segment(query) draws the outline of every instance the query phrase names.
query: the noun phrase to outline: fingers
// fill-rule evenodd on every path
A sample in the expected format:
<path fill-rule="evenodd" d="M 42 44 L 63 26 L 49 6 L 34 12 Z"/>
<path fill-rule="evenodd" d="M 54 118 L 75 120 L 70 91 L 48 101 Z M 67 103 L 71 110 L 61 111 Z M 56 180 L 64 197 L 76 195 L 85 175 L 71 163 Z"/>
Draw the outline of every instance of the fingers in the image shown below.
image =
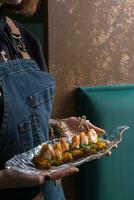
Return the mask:
<path fill-rule="evenodd" d="M 46 181 L 51 179 L 52 180 L 62 179 L 63 178 L 68 176 L 72 174 L 78 173 L 79 171 L 79 169 L 75 167 L 70 167 L 63 169 L 57 172 L 50 173 L 52 174 L 50 176 L 49 174 L 45 175 L 45 179 Z"/>
<path fill-rule="evenodd" d="M 86 120 L 86 123 L 83 125 L 86 130 L 89 129 L 93 128 L 97 133 L 105 133 L 105 130 L 102 129 L 94 125 L 90 122 L 88 121 L 90 120 Z"/>
<path fill-rule="evenodd" d="M 105 132 L 104 130 L 96 126 L 89 122 L 89 120 L 82 121 L 84 122 L 80 125 L 82 126 L 79 126 L 80 121 L 79 121 L 78 117 L 71 117 L 69 118 L 68 118 L 64 120 L 69 128 L 70 128 L 71 131 L 75 133 L 75 129 L 77 131 L 85 131 L 85 132 L 92 128 L 98 133 L 100 133 L 104 134 Z"/>
<path fill-rule="evenodd" d="M 3 169 L 3 180 L 4 180 L 3 182 L 5 183 L 3 187 L 8 188 L 15 188 L 26 187 L 30 187 L 43 184 L 45 179 L 45 176 L 49 176 L 47 174 L 43 174 L 33 173 L 35 172 L 31 173 L 26 173 L 14 170 L 9 169 L 5 169 L 4 171 Z"/>
<path fill-rule="evenodd" d="M 1 182 L 2 180 L 2 186 L 0 183 L 0 187 L 1 189 L 8 188 L 15 188 L 30 187 L 43 184 L 45 180 L 46 181 L 52 179 L 52 180 L 64 178 L 65 177 L 78 172 L 79 171 L 78 168 L 74 167 L 71 167 L 64 169 L 58 172 L 53 172 L 51 176 L 47 173 L 46 172 L 44 173 L 39 174 L 37 173 L 24 173 L 19 171 L 6 169 L 2 171 Z"/>
<path fill-rule="evenodd" d="M 79 171 L 79 169 L 75 167 L 70 167 L 65 169 L 64 169 L 58 172 L 55 172 L 51 174 L 51 179 L 55 180 L 56 179 L 61 179 L 68 176 L 72 174 L 78 173 Z"/>
<path fill-rule="evenodd" d="M 69 137 L 74 135 L 75 132 L 73 131 L 72 133 L 69 129 L 68 131 L 64 132 L 63 136 L 65 137 Z"/>
<path fill-rule="evenodd" d="M 45 177 L 41 175 L 39 175 L 35 176 L 27 177 L 27 180 L 23 182 L 25 182 L 24 188 L 25 187 L 30 187 L 43 184 L 45 180 Z"/>
<path fill-rule="evenodd" d="M 109 150 L 106 154 L 107 156 L 111 156 L 112 154 L 111 150 L 110 152 Z"/>

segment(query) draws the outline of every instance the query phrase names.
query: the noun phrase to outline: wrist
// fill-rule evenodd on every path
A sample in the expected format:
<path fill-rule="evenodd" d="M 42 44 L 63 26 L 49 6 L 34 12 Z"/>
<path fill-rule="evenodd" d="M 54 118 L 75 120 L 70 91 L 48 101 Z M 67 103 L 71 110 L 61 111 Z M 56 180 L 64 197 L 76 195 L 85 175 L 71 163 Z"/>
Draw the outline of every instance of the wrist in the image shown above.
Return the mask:
<path fill-rule="evenodd" d="M 6 180 L 5 170 L 1 170 L 0 173 L 0 189 L 2 189 L 6 188 L 7 181 Z"/>

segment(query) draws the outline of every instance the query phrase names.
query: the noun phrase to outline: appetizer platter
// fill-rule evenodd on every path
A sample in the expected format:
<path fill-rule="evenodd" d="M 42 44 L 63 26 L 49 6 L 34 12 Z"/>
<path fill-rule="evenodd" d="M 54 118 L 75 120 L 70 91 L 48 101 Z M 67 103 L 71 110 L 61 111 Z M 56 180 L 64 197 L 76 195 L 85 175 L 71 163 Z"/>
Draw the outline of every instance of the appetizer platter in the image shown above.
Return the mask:
<path fill-rule="evenodd" d="M 79 162 L 84 158 L 89 157 L 93 155 L 97 155 L 98 152 L 102 152 L 109 149 L 109 151 L 111 150 L 107 147 L 109 146 L 109 142 L 108 140 L 104 140 L 98 137 L 96 132 L 94 129 L 90 129 L 87 133 L 83 132 L 80 132 L 80 134 L 75 134 L 71 137 L 69 138 L 63 138 L 65 137 L 60 138 L 56 141 L 49 143 L 43 144 L 38 154 L 33 157 L 33 164 L 34 162 L 36 168 L 39 169 L 43 169 L 47 170 L 51 168 L 51 167 L 58 166 L 65 164 Z"/>
<path fill-rule="evenodd" d="M 98 159 L 106 155 L 111 155 L 111 151 L 112 149 L 117 147 L 117 146 L 122 140 L 123 133 L 125 133 L 127 129 L 128 130 L 128 126 L 117 127 L 113 132 L 117 134 L 112 139 L 107 137 L 110 134 L 98 135 L 94 129 L 90 129 L 86 132 L 80 132 L 69 137 L 62 137 L 54 139 L 39 145 L 33 149 L 31 150 L 15 156 L 8 161 L 6 162 L 5 167 L 9 169 L 14 169 L 25 172 L 35 172 L 40 173 L 45 170 L 49 173 L 57 172 L 63 169 L 67 168 L 71 166 L 77 166 L 95 159 Z"/>

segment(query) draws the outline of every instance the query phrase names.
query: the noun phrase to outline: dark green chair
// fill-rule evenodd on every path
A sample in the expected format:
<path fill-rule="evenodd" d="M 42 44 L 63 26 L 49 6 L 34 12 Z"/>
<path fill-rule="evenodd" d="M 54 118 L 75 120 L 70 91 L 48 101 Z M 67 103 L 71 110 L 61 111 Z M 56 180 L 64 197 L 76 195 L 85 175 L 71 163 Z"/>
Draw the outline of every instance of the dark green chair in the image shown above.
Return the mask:
<path fill-rule="evenodd" d="M 101 127 L 105 129 L 108 133 L 112 133 L 118 126 L 127 125 L 131 127 L 124 136 L 123 141 L 119 144 L 118 149 L 112 150 L 112 157 L 104 157 L 99 160 L 92 161 L 81 166 L 80 165 L 79 185 L 79 200 L 129 200 L 134 199 L 134 85 L 112 85 L 110 86 L 82 87 L 78 88 L 78 95 L 79 99 L 78 108 L 80 116 L 86 115 L 89 120 L 96 125 Z"/>

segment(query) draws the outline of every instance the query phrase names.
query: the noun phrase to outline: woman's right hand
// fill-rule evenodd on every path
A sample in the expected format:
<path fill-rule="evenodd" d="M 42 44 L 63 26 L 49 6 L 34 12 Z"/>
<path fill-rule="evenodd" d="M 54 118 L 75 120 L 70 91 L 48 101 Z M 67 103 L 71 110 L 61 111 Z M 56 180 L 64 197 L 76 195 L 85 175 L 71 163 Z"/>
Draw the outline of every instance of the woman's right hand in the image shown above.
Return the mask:
<path fill-rule="evenodd" d="M 38 174 L 33 172 L 34 173 L 25 173 L 18 171 L 9 169 L 5 169 L 0 171 L 0 189 L 17 188 L 30 187 L 43 184 L 45 180 L 50 179 L 49 175 L 46 173 L 42 174 Z"/>
<path fill-rule="evenodd" d="M 78 168 L 74 167 L 68 167 L 68 168 L 61 170 L 62 171 L 52 173 L 51 176 L 46 172 L 45 171 L 40 174 L 35 172 L 31 173 L 32 172 L 27 173 L 26 171 L 25 173 L 18 171 L 9 169 L 5 169 L 0 171 L 0 189 L 18 188 L 30 187 L 43 184 L 45 182 L 43 181 L 51 180 L 55 180 L 65 178 L 65 177 L 75 173 L 79 172 Z"/>

